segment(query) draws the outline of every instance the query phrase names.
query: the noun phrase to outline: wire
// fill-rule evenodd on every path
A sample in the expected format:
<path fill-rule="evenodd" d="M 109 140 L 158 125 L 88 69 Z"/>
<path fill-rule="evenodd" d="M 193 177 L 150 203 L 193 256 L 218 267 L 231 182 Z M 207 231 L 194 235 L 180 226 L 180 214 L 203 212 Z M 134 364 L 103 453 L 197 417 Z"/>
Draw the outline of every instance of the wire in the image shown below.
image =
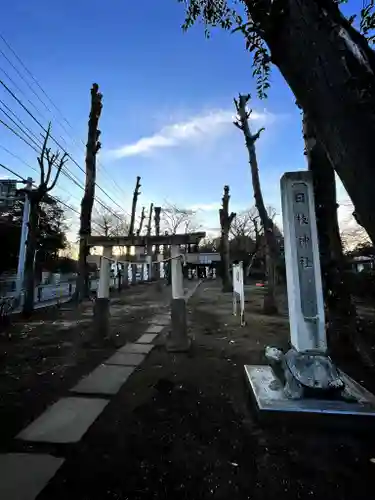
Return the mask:
<path fill-rule="evenodd" d="M 27 73 L 43 94 L 48 100 L 59 114 L 65 123 L 69 126 L 72 131 L 74 130 L 71 124 L 64 116 L 61 111 L 45 91 L 35 77 L 2 34 L 0 34 L 1 39 L 7 48 L 13 55 L 22 67 Z M 50 114 L 51 114 L 73 141 L 78 148 L 76 140 L 66 129 L 64 125 L 58 120 L 51 110 L 41 98 L 23 75 L 2 50 L 0 52 L 6 60 L 16 72 L 32 92 L 43 105 Z M 110 175 L 104 165 L 98 161 L 98 167 L 100 166 L 116 188 L 121 194 L 126 196 L 125 192 L 118 185 L 114 179 Z M 16 86 L 23 95 L 27 98 L 27 96 Z M 84 147 L 85 145 L 81 138 L 80 141 Z M 8 74 L 5 72 L 8 78 L 10 78 Z M 42 115 L 39 110 L 37 110 L 40 115 Z M 67 142 L 63 139 L 65 143 Z"/>
<path fill-rule="evenodd" d="M 14 56 L 48 100 L 57 111 L 68 126 L 73 130 L 73 128 L 69 121 L 65 118 L 60 110 L 44 90 L 40 84 L 15 51 L 0 33 L 0 37 L 8 49 Z M 46 109 L 58 122 L 65 132 L 70 136 L 77 147 L 76 141 L 56 117 L 50 109 L 18 69 L 0 48 L 1 54 Z M 30 111 L 15 94 L 4 82 L 0 81 L 3 86 L 18 103 L 41 128 L 46 132 L 46 130 L 41 123 Z M 33 107 L 37 111 L 40 116 L 43 116 L 39 109 L 30 101 L 26 95 L 8 74 L 4 69 L 3 72 Z M 98 165 L 112 182 L 118 191 L 126 196 L 125 192 L 121 189 L 115 181 L 109 174 L 103 165 L 98 160 Z M 128 216 L 131 215 L 120 205 L 97 183 L 94 184 L 122 211 Z M 85 172 L 72 156 L 67 152 L 55 138 L 51 134 L 51 139 L 56 143 L 58 147 L 62 149 L 79 169 L 84 173 Z M 112 210 L 97 198 L 98 203 L 113 214 L 118 217 Z M 12 112 L 24 127 L 31 132 L 21 120 Z M 140 221 L 140 216 L 136 214 L 136 219 Z M 65 144 L 66 144 L 65 138 L 61 137 Z M 84 147 L 84 143 L 81 139 L 80 141 Z M 66 166 L 65 169 L 70 172 Z M 26 136 L 27 134 L 23 131 Z"/>
<path fill-rule="evenodd" d="M 34 171 L 39 174 L 41 172 L 24 160 L 19 156 L 12 152 L 8 149 L 2 145 L 0 143 L 0 148 L 4 150 L 7 153 L 16 159 L 20 161 L 26 166 L 33 170 Z"/>
<path fill-rule="evenodd" d="M 39 151 L 16 131 L 7 123 L 0 119 L 0 123 L 2 124 L 14 134 L 25 143 L 39 155 Z M 84 191 L 85 189 L 83 185 L 79 183 L 79 182 L 73 175 L 71 171 L 65 166 L 60 172 L 70 180 L 77 186 Z M 105 204 L 97 197 L 96 202 L 102 206 L 102 207 L 120 220 L 123 219 L 117 214 L 109 207 Z M 5 149 L 7 148 L 2 148 Z"/>
<path fill-rule="evenodd" d="M 5 111 L 0 107 L 0 111 L 19 129 L 20 129 L 23 134 L 32 142 L 38 147 L 40 147 L 40 143 L 39 145 L 35 140 L 35 139 L 25 132 L 19 124 Z"/>
<path fill-rule="evenodd" d="M 24 142 L 30 147 L 37 153 L 38 153 L 38 150 L 36 149 L 29 143 L 17 132 L 5 122 L 4 121 L 0 119 L 0 123 L 2 124 L 8 129 L 12 132 Z"/>
<path fill-rule="evenodd" d="M 29 115 L 42 129 L 46 133 L 48 132 L 41 123 L 22 102 L 8 86 L 0 79 L 0 83 L 5 89 L 18 103 Z M 81 167 L 77 161 L 67 152 L 55 138 L 51 133 L 50 136 L 53 141 L 68 157 L 84 174 L 86 174 L 85 170 Z M 122 211 L 124 211 L 123 207 L 121 207 L 96 181 L 95 183 L 96 187 L 100 190 Z"/>
<path fill-rule="evenodd" d="M 22 180 L 22 182 L 27 183 L 25 182 L 29 182 L 28 181 L 24 179 L 21 175 L 13 171 L 13 170 L 6 166 L 1 163 L 0 162 L 0 167 L 6 170 L 12 174 L 13 175 Z"/>
<path fill-rule="evenodd" d="M 42 143 L 42 140 L 27 126 L 9 106 L 0 99 L 0 103 L 8 110 L 29 133 L 40 143 Z"/>

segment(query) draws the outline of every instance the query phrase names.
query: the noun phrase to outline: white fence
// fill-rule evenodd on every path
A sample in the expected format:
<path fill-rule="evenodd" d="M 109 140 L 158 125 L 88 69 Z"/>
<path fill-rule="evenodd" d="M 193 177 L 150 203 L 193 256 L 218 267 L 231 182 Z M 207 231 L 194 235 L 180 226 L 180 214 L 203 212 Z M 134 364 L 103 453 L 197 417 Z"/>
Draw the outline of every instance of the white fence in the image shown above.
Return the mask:
<path fill-rule="evenodd" d="M 241 326 L 245 326 L 244 311 L 244 290 L 243 267 L 243 261 L 238 264 L 233 264 L 232 268 L 233 274 L 232 272 L 233 280 L 233 315 L 237 316 L 237 300 L 240 304 L 240 318 Z"/>

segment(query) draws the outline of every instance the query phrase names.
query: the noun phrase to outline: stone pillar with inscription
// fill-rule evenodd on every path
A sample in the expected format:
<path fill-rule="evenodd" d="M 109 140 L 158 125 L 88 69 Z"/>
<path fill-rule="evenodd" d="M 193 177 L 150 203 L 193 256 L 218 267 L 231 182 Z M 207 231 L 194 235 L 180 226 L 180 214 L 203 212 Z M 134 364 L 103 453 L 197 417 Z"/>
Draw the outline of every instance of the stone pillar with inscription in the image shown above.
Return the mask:
<path fill-rule="evenodd" d="M 369 392 L 337 368 L 327 353 L 323 298 L 312 177 L 311 171 L 285 173 L 281 180 L 284 241 L 291 344 L 291 348 L 285 353 L 277 347 L 268 346 L 265 351 L 265 356 L 270 365 L 245 365 L 245 375 L 250 387 L 259 412 L 266 416 L 285 414 L 289 416 L 299 414 L 301 419 L 310 414 L 320 418 L 330 415 L 335 418 L 327 420 L 327 424 L 337 425 L 337 419 L 342 416 L 343 422 L 348 423 L 348 417 L 371 417 L 375 420 L 375 396 Z"/>
<path fill-rule="evenodd" d="M 281 190 L 286 270 L 291 343 L 298 352 L 313 350 L 325 353 L 327 348 L 325 328 L 324 307 L 316 220 L 315 212 L 313 186 L 311 171 L 285 173 L 281 180 Z"/>

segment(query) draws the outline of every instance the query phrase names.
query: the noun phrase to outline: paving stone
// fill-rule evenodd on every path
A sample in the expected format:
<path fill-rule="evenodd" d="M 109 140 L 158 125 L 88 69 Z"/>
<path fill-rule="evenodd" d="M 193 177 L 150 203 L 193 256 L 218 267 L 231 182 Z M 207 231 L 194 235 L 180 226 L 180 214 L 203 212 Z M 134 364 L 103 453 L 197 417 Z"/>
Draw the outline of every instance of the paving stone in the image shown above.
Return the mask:
<path fill-rule="evenodd" d="M 105 360 L 105 364 L 110 365 L 133 366 L 138 366 L 145 359 L 145 355 L 141 354 L 131 353 L 125 353 L 117 352 L 106 361 Z"/>
<path fill-rule="evenodd" d="M 140 343 L 147 344 L 152 342 L 158 335 L 156 334 L 151 334 L 147 333 L 145 334 L 144 334 L 135 342 Z M 160 327 L 158 325 L 154 325 L 158 328 Z"/>
<path fill-rule="evenodd" d="M 133 353 L 146 354 L 150 352 L 155 346 L 151 344 L 147 344 L 129 343 L 124 346 L 117 351 L 120 353 Z"/>
<path fill-rule="evenodd" d="M 151 319 L 151 322 L 156 325 L 162 325 L 164 326 L 169 325 L 170 321 L 170 316 L 168 315 L 159 315 L 161 316 L 157 316 Z"/>
<path fill-rule="evenodd" d="M 151 325 L 147 328 L 146 333 L 159 333 L 163 330 L 164 326 L 165 325 L 158 325 L 154 324 L 152 325 Z"/>
<path fill-rule="evenodd" d="M 17 438 L 28 441 L 35 441 L 57 443 L 67 443 L 79 441 L 84 434 L 103 410 L 109 401 L 102 399 L 70 397 L 68 398 L 62 398 L 52 405 L 33 422 L 20 433 Z"/>
<path fill-rule="evenodd" d="M 1 500 L 34 500 L 57 471 L 64 461 L 63 458 L 54 457 L 50 455 L 19 453 L 13 453 L 0 455 L 0 496 Z"/>
<path fill-rule="evenodd" d="M 134 368 L 129 366 L 112 366 L 103 364 L 99 366 L 87 376 L 82 379 L 76 386 L 70 390 L 74 392 L 97 394 L 115 395 L 134 370 Z"/>

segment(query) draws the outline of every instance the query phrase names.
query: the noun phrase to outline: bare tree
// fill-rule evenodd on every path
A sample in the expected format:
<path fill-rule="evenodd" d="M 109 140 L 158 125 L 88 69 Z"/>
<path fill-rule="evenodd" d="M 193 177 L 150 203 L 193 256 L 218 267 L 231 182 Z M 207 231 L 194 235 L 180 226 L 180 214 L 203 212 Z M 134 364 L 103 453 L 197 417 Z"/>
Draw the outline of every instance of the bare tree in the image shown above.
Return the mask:
<path fill-rule="evenodd" d="M 224 188 L 224 193 L 222 199 L 222 207 L 219 212 L 221 231 L 220 249 L 221 257 L 221 274 L 222 278 L 223 292 L 228 292 L 232 291 L 232 283 L 230 277 L 230 269 L 229 271 L 230 261 L 229 234 L 232 223 L 236 216 L 233 212 L 229 214 L 229 202 L 230 198 L 229 191 L 229 186 L 225 185 Z"/>
<path fill-rule="evenodd" d="M 340 329 L 340 334 L 344 335 L 344 330 L 356 317 L 356 312 L 344 275 L 345 264 L 342 244 L 338 222 L 335 177 L 334 169 L 321 143 L 317 140 L 314 128 L 306 113 L 303 118 L 303 131 L 305 142 L 305 151 L 309 170 L 313 173 L 315 207 L 319 240 L 319 247 L 321 259 L 323 290 L 329 318 L 331 323 L 341 324 L 340 328 L 335 328 L 335 334 Z"/>
<path fill-rule="evenodd" d="M 139 227 L 137 231 L 137 235 L 140 236 L 143 226 L 143 225 L 145 218 L 145 207 L 142 207 L 141 217 L 140 220 Z"/>
<path fill-rule="evenodd" d="M 125 219 L 123 215 L 107 209 L 108 208 L 101 207 L 99 208 L 94 208 L 95 213 L 93 217 L 93 222 L 97 227 L 92 231 L 100 235 L 109 236 L 123 236 L 127 234 L 129 227 L 129 222 Z"/>
<path fill-rule="evenodd" d="M 162 224 L 163 230 L 168 232 L 168 234 L 175 234 L 178 232 L 190 233 L 196 231 L 200 226 L 196 219 L 196 212 L 193 210 L 179 207 L 176 205 L 167 203 L 162 209 Z"/>
<path fill-rule="evenodd" d="M 134 231 L 135 219 L 137 203 L 140 192 L 139 190 L 141 186 L 140 181 L 141 177 L 137 176 L 136 180 L 136 184 L 133 195 L 132 207 L 130 224 L 129 229 L 129 236 L 133 236 L 134 235 Z"/>
<path fill-rule="evenodd" d="M 148 236 L 152 235 L 151 234 L 152 219 L 153 209 L 153 203 L 151 203 L 148 215 L 147 235 Z"/>
<path fill-rule="evenodd" d="M 23 315 L 30 316 L 34 309 L 34 294 L 35 282 L 34 269 L 35 255 L 37 247 L 37 235 L 38 221 L 41 203 L 48 203 L 49 198 L 48 193 L 55 187 L 61 172 L 68 159 L 67 153 L 62 154 L 58 151 L 55 153 L 51 153 L 51 149 L 47 146 L 50 137 L 51 125 L 49 123 L 44 139 L 41 152 L 38 161 L 40 172 L 40 179 L 38 187 L 35 189 L 25 191 L 30 200 L 30 211 L 29 228 L 25 264 L 25 283 L 26 293 L 23 308 Z M 52 181 L 53 174 L 52 173 L 54 168 L 56 169 L 53 180 Z"/>
<path fill-rule="evenodd" d="M 75 297 L 77 301 L 81 301 L 89 293 L 89 285 L 87 259 L 89 252 L 89 248 L 87 242 L 87 238 L 91 233 L 91 218 L 95 195 L 96 175 L 96 158 L 101 145 L 99 141 L 100 133 L 98 129 L 98 124 L 102 109 L 102 95 L 99 91 L 99 86 L 94 82 L 91 91 L 91 106 L 88 124 L 88 137 L 86 147 L 86 178 L 84 195 L 81 202 L 79 253 L 77 284 L 76 288 Z"/>
<path fill-rule="evenodd" d="M 358 246 L 364 246 L 372 243 L 365 229 L 357 223 L 356 219 L 353 215 L 354 207 L 350 200 L 347 200 L 339 203 L 338 209 L 340 210 L 341 207 L 345 209 L 349 209 L 350 213 L 343 217 L 339 225 L 340 229 L 340 235 L 343 246 L 345 251 L 349 251 L 353 249 Z"/>
<path fill-rule="evenodd" d="M 261 249 L 263 241 L 260 220 L 260 218 L 256 207 L 252 207 L 249 209 L 241 212 L 237 214 L 231 225 L 230 233 L 233 241 L 233 239 L 239 252 L 249 256 L 245 276 L 249 275 L 251 268 L 258 253 Z"/>
<path fill-rule="evenodd" d="M 248 95 L 239 95 L 239 99 L 234 99 L 235 106 L 237 114 L 237 120 L 233 123 L 244 133 L 245 142 L 248 152 L 252 178 L 253 190 L 255 201 L 255 205 L 258 211 L 265 236 L 267 256 L 266 257 L 267 279 L 268 282 L 266 294 L 264 298 L 264 313 L 270 314 L 278 312 L 275 297 L 275 275 L 276 261 L 278 257 L 277 244 L 274 232 L 274 227 L 273 222 L 267 211 L 263 198 L 260 182 L 257 158 L 255 148 L 255 143 L 264 129 L 263 127 L 254 135 L 250 132 L 249 120 L 252 110 L 247 111 L 246 107 L 251 97 L 249 93 Z"/>

